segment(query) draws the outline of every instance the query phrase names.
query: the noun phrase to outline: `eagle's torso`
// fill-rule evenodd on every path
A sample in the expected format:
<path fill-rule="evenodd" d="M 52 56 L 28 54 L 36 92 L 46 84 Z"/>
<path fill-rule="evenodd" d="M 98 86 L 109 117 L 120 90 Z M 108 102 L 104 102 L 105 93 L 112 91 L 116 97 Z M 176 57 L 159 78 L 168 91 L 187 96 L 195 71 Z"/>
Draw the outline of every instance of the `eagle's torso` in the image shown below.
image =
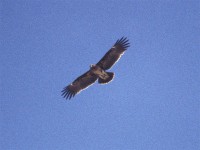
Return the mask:
<path fill-rule="evenodd" d="M 97 65 L 91 65 L 90 70 L 91 72 L 97 76 L 102 79 L 107 79 L 109 77 L 107 73 L 100 67 Z"/>

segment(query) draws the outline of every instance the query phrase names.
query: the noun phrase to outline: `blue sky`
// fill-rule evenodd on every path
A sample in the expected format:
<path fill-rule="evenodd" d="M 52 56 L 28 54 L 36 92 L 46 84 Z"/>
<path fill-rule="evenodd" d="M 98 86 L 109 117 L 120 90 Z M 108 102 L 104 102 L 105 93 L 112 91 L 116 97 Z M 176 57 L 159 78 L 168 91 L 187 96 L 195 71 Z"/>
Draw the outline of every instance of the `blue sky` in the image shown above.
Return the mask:
<path fill-rule="evenodd" d="M 200 5 L 198 1 L 99 1 L 84 1 L 61 1 L 45 1 L 1 0 L 1 49 L 0 53 L 1 67 L 1 90 L 0 94 L 1 104 L 1 149 L 8 150 L 67 150 L 103 150 L 151 150 L 197 150 L 199 146 L 200 132 L 199 112 L 200 88 L 200 49 L 199 42 L 200 36 L 199 23 Z M 131 46 L 116 65 L 109 70 L 115 72 L 115 78 L 110 84 L 104 85 L 95 84 L 74 97 L 71 101 L 67 101 L 61 97 L 61 89 L 69 84 L 76 78 L 88 70 L 90 64 L 97 63 L 115 42 L 115 41 L 125 35 L 130 41 Z"/>

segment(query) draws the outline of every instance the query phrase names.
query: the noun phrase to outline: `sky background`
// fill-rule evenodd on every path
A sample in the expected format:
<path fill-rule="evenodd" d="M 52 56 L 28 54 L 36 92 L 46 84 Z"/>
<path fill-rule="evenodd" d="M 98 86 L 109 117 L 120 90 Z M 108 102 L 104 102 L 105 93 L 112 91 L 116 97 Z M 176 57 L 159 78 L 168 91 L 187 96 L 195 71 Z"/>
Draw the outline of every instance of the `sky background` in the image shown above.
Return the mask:
<path fill-rule="evenodd" d="M 123 1 L 77 0 L 56 0 L 43 1 L 35 0 L 31 1 L 19 0 L 2 0 L 0 8 L 1 26 L 1 46 L 0 50 L 1 70 L 0 80 L 1 130 L 1 139 L 0 144 L 2 150 L 112 150 L 197 150 L 200 145 L 200 103 L 200 47 L 199 43 L 200 39 L 200 1 L 133 1 L 127 0 Z M 115 72 L 115 77 L 113 81 L 106 85 L 95 84 L 82 92 L 69 101 L 61 97 L 61 90 L 79 76 L 88 70 L 90 64 L 97 63 L 121 36 L 126 36 L 130 41 L 131 46 L 116 64 L 109 71 Z"/>

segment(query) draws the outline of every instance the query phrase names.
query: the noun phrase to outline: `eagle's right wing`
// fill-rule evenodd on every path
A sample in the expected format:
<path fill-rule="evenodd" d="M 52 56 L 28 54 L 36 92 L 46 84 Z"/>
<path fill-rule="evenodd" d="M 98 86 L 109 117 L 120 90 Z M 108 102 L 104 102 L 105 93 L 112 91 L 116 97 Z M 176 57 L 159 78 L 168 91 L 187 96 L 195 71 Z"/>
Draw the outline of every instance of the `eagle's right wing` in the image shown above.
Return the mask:
<path fill-rule="evenodd" d="M 113 46 L 103 57 L 97 64 L 99 66 L 103 69 L 106 70 L 110 69 L 120 58 L 123 54 L 126 49 L 127 51 L 127 49 L 130 45 L 130 43 L 129 43 L 127 38 L 122 37 L 121 39 L 117 40 L 115 44 Z"/>
<path fill-rule="evenodd" d="M 67 99 L 71 99 L 71 97 L 73 97 L 82 90 L 86 88 L 92 84 L 96 81 L 98 77 L 95 75 L 90 72 L 92 71 L 88 71 L 82 75 L 75 80 L 69 85 L 64 88 L 61 92 L 62 92 L 62 96 Z"/>

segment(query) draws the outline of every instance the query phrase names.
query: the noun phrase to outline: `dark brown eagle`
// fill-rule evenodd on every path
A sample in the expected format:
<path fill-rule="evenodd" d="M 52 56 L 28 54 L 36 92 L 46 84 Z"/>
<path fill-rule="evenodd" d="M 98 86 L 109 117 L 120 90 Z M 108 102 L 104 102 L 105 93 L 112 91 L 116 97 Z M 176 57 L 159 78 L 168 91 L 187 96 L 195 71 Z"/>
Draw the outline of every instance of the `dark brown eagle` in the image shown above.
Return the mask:
<path fill-rule="evenodd" d="M 76 79 L 69 85 L 64 88 L 61 92 L 62 92 L 62 96 L 67 99 L 71 99 L 73 97 L 81 91 L 86 88 L 93 84 L 98 78 L 98 84 L 105 84 L 109 82 L 113 79 L 114 75 L 114 73 L 112 72 L 106 72 L 106 70 L 110 69 L 119 59 L 127 49 L 130 45 L 127 38 L 122 37 L 121 39 L 117 40 L 115 44 L 113 46 L 103 57 L 98 63 L 94 65 L 90 65 L 90 70 L 85 73 Z"/>

